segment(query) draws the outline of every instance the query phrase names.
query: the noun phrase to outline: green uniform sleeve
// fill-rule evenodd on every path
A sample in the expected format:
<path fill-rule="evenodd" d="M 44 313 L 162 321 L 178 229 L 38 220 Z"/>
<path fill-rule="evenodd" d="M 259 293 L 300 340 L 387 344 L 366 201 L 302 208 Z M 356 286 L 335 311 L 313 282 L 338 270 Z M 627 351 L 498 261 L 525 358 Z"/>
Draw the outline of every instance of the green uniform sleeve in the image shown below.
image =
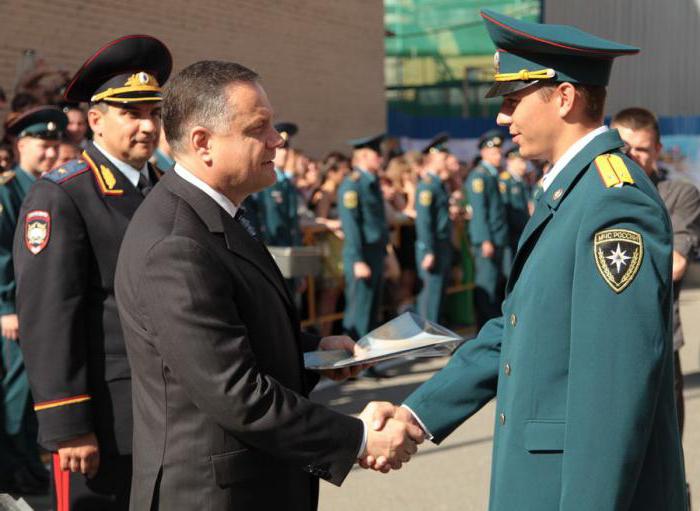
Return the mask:
<path fill-rule="evenodd" d="M 17 211 L 15 211 L 10 195 L 9 187 L 3 186 L 0 189 L 0 220 L 0 315 L 15 314 L 15 292 L 16 288 L 12 256 L 12 247 L 15 228 L 17 224 Z"/>
<path fill-rule="evenodd" d="M 465 190 L 472 208 L 472 218 L 469 223 L 469 229 L 472 245 L 478 245 L 485 241 L 493 241 L 493 236 L 489 229 L 488 216 L 489 203 L 487 178 L 479 173 L 472 172 L 469 177 Z"/>
<path fill-rule="evenodd" d="M 670 376 L 671 366 L 671 241 L 670 224 L 659 203 L 631 187 L 608 190 L 588 208 L 577 237 L 571 308 L 571 344 L 567 398 L 565 443 L 563 453 L 560 509 L 573 511 L 630 509 L 638 478 L 649 444 L 662 378 Z M 634 278 L 623 290 L 616 292 L 604 277 L 605 272 L 596 261 L 594 241 L 596 232 L 621 229 L 640 234 L 642 241 L 642 259 Z M 628 251 L 620 269 L 627 271 L 635 265 L 634 251 Z M 616 247 L 612 245 L 601 254 L 611 254 Z M 609 278 L 615 271 L 613 258 Z"/>
<path fill-rule="evenodd" d="M 362 241 L 360 197 L 359 187 L 353 181 L 347 180 L 340 187 L 338 195 L 338 209 L 343 231 L 345 236 L 344 243 L 344 252 L 352 263 L 364 261 L 362 254 Z"/>
<path fill-rule="evenodd" d="M 420 183 L 416 191 L 415 203 L 416 213 L 416 220 L 415 224 L 416 234 L 416 241 L 421 244 L 426 253 L 435 253 L 435 240 L 436 230 L 434 210 L 435 206 L 435 194 L 427 184 Z"/>
<path fill-rule="evenodd" d="M 503 317 L 498 317 L 485 324 L 476 339 L 467 342 L 455 352 L 450 361 L 445 367 L 417 389 L 405 400 L 405 404 L 413 411 L 433 436 L 433 441 L 438 444 L 468 418 L 479 410 L 496 395 L 503 328 Z"/>

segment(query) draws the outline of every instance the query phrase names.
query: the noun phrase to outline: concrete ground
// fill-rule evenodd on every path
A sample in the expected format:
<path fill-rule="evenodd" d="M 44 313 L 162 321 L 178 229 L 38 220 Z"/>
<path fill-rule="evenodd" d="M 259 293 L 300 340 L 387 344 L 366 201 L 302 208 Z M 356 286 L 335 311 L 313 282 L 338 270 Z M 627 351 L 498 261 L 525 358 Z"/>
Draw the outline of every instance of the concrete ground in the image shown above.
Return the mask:
<path fill-rule="evenodd" d="M 428 442 L 424 444 L 412 461 L 401 470 L 384 475 L 355 467 L 340 489 L 322 481 L 319 509 L 323 511 L 354 511 L 358 509 L 419 510 L 439 511 L 443 510 L 482 511 L 487 509 L 488 502 L 494 409 L 493 401 L 461 426 L 439 448 Z M 681 311 L 687 345 L 681 351 L 685 380 L 686 421 L 684 438 L 687 478 L 695 495 L 693 509 L 700 509 L 700 288 L 684 290 L 681 296 Z M 380 380 L 363 379 L 325 388 L 313 394 L 312 398 L 345 413 L 359 413 L 368 401 L 379 400 L 399 402 L 445 363 L 445 359 L 430 359 L 396 367 L 389 372 L 396 376 Z"/>

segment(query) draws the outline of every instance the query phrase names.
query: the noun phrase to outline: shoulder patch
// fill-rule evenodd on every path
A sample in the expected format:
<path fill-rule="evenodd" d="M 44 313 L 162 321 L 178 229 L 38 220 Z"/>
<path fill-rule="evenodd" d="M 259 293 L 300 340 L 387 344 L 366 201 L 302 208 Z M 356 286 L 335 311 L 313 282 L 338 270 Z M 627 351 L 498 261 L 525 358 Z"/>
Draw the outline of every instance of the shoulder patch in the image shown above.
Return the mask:
<path fill-rule="evenodd" d="M 511 179 L 511 176 L 509 172 L 508 171 L 504 171 L 499 174 L 499 178 L 502 180 L 507 180 Z"/>
<path fill-rule="evenodd" d="M 598 172 L 606 188 L 623 185 L 625 183 L 634 185 L 634 181 L 623 159 L 619 155 L 611 154 L 604 154 L 596 157 L 595 162 Z"/>
<path fill-rule="evenodd" d="M 618 294 L 631 284 L 640 268 L 644 253 L 643 240 L 641 234 L 630 230 L 622 229 L 608 229 L 595 233 L 593 247 L 596 266 L 603 279 L 614 292 Z"/>
<path fill-rule="evenodd" d="M 15 171 L 10 170 L 8 170 L 0 174 L 0 185 L 4 185 L 8 183 L 13 180 L 16 175 Z"/>
<path fill-rule="evenodd" d="M 90 167 L 86 161 L 82 159 L 75 159 L 77 160 L 72 160 L 59 167 L 52 170 L 41 177 L 47 179 L 59 184 L 64 182 L 71 178 L 88 171 Z"/>
<path fill-rule="evenodd" d="M 358 203 L 358 195 L 357 191 L 353 190 L 349 190 L 344 192 L 343 197 L 343 204 L 345 208 L 349 209 L 353 209 L 357 207 Z"/>
<path fill-rule="evenodd" d="M 423 206 L 430 206 L 432 202 L 432 192 L 429 190 L 424 190 L 419 193 L 419 204 Z"/>
<path fill-rule="evenodd" d="M 478 194 L 483 193 L 484 189 L 484 182 L 482 178 L 475 178 L 472 180 L 471 187 L 473 192 Z"/>
<path fill-rule="evenodd" d="M 33 255 L 37 255 L 47 246 L 50 237 L 51 223 L 51 219 L 50 215 L 47 211 L 39 210 L 32 210 L 27 213 L 25 217 L 25 224 L 24 228 L 25 240 L 25 246 Z"/>

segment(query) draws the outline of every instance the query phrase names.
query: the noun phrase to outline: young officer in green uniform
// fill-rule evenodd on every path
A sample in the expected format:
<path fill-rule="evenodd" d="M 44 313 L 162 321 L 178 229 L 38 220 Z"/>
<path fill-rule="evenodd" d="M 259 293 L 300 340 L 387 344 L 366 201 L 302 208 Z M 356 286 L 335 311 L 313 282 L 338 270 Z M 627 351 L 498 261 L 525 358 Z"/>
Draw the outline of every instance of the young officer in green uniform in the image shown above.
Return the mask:
<path fill-rule="evenodd" d="M 512 256 L 517 250 L 517 243 L 530 217 L 530 192 L 529 187 L 524 178 L 527 171 L 527 161 L 520 156 L 518 148 L 513 146 L 506 154 L 506 170 L 499 175 L 499 188 L 505 206 L 509 236 L 509 246 Z"/>
<path fill-rule="evenodd" d="M 492 130 L 483 134 L 479 142 L 481 161 L 470 173 L 465 184 L 465 192 L 472 209 L 472 217 L 469 223 L 469 231 L 475 263 L 475 288 L 474 297 L 478 328 L 482 327 L 488 320 L 499 315 L 505 283 L 504 258 L 508 242 L 508 228 L 505 208 L 499 191 L 498 176 L 502 158 L 501 149 L 503 142 L 503 134 L 497 130 Z"/>
<path fill-rule="evenodd" d="M 489 96 L 504 96 L 497 123 L 508 128 L 523 157 L 554 162 L 543 183 L 543 193 L 522 236 L 509 281 L 502 316 L 489 321 L 474 340 L 467 342 L 453 355 L 448 365 L 413 393 L 394 413 L 420 421 L 438 444 L 492 398 L 497 397 L 490 499 L 490 510 L 547 511 L 686 510 L 685 479 L 673 391 L 671 223 L 657 190 L 641 168 L 621 152 L 623 144 L 617 131 L 603 127 L 605 93 L 614 57 L 639 52 L 636 48 L 595 37 L 573 27 L 527 23 L 485 9 L 482 13 L 501 60 Z"/>
<path fill-rule="evenodd" d="M 380 145 L 384 137 L 384 134 L 352 140 L 347 143 L 353 147 L 353 162 L 354 170 L 343 181 L 338 192 L 339 201 L 338 208 L 344 234 L 343 259 L 345 283 L 345 309 L 343 321 L 344 330 L 354 339 L 358 339 L 377 326 L 377 318 L 382 292 L 383 264 L 388 240 L 388 228 L 385 216 L 384 203 L 378 176 L 382 163 Z"/>
<path fill-rule="evenodd" d="M 452 257 L 451 235 L 452 223 L 449 216 L 449 196 L 444 183 L 451 177 L 446 162 L 448 154 L 447 144 L 448 134 L 439 134 L 422 150 L 424 175 L 416 190 L 416 242 L 415 249 L 419 275 L 422 281 L 422 288 L 417 298 L 418 314 L 432 322 L 439 322 L 444 301 L 446 288 L 451 267 Z"/>
<path fill-rule="evenodd" d="M 16 287 L 12 253 L 13 240 L 21 205 L 29 189 L 40 175 L 51 170 L 57 160 L 59 139 L 67 124 L 67 117 L 57 107 L 42 106 L 31 110 L 14 119 L 8 126 L 7 133 L 15 139 L 19 160 L 15 168 L 0 175 L 0 321 L 2 325 L 1 359 L 3 366 L 1 414 L 5 421 L 0 425 L 0 491 L 34 492 L 48 490 L 48 474 L 40 461 L 36 440 L 37 428 L 31 401 L 30 390 L 18 339 L 18 318 L 15 305 L 15 295 Z"/>

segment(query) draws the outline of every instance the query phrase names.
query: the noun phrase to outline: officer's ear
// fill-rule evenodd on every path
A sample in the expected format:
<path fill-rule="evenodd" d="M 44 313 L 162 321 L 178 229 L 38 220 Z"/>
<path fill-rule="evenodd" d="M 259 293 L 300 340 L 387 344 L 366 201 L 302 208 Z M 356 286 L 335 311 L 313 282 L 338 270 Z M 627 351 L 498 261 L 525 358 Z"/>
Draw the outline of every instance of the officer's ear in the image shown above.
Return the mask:
<path fill-rule="evenodd" d="M 576 109 L 585 108 L 584 101 L 580 95 L 577 95 L 574 85 L 568 82 L 562 82 L 557 85 L 553 99 L 557 102 L 559 117 L 563 119 Z"/>
<path fill-rule="evenodd" d="M 104 116 L 108 113 L 109 106 L 103 102 L 91 104 L 87 115 L 89 125 L 94 134 L 101 136 L 102 134 L 104 122 Z"/>

